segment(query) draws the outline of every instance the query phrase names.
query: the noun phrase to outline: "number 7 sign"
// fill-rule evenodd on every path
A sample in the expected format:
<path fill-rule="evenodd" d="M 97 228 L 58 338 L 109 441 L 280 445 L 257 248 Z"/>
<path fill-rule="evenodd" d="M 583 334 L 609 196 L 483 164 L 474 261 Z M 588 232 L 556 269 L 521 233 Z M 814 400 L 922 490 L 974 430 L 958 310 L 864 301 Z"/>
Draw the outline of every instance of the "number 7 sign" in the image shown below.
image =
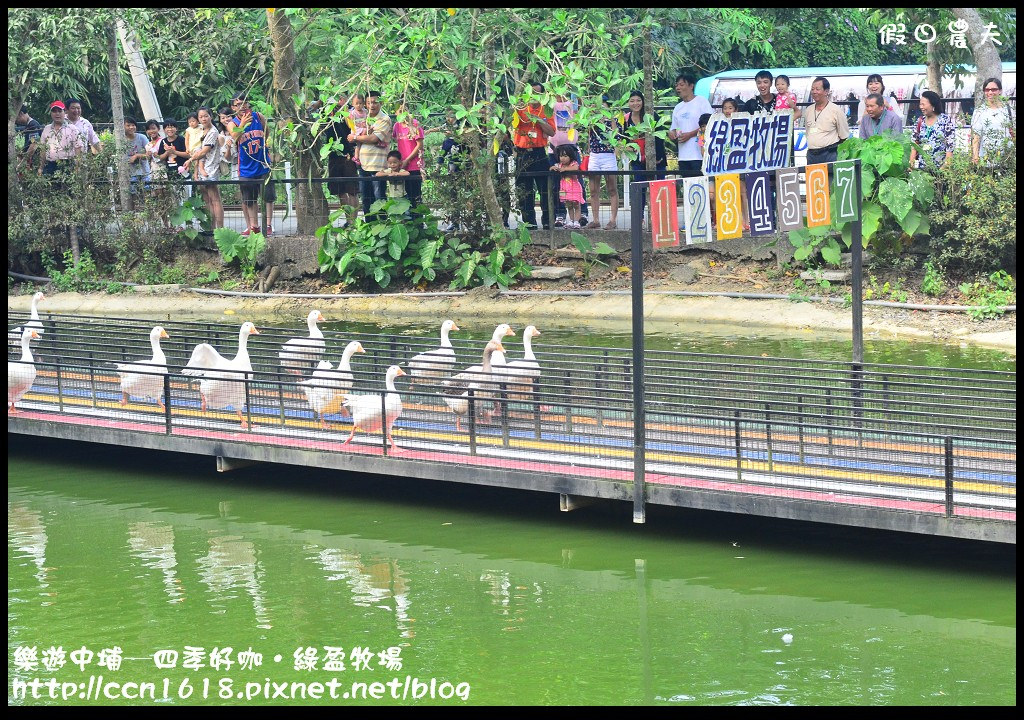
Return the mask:
<path fill-rule="evenodd" d="M 654 248 L 660 248 L 675 247 L 679 245 L 679 235 L 676 193 L 676 180 L 663 180 L 651 182 L 650 187 L 651 196 L 652 240 Z"/>

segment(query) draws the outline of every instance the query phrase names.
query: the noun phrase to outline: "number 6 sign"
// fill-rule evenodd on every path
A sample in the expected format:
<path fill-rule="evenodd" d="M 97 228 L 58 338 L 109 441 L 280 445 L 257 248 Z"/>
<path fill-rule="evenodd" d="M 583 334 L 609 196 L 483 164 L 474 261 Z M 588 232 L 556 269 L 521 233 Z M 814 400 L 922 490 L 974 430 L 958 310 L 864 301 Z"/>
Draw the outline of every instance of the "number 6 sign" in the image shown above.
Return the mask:
<path fill-rule="evenodd" d="M 679 243 L 676 191 L 676 180 L 663 180 L 650 183 L 650 190 L 652 198 L 651 208 L 652 230 L 652 240 L 654 248 L 677 247 Z"/>
<path fill-rule="evenodd" d="M 824 226 L 831 224 L 831 217 L 828 180 L 828 164 L 817 164 L 806 166 L 807 221 L 808 227 Z"/>

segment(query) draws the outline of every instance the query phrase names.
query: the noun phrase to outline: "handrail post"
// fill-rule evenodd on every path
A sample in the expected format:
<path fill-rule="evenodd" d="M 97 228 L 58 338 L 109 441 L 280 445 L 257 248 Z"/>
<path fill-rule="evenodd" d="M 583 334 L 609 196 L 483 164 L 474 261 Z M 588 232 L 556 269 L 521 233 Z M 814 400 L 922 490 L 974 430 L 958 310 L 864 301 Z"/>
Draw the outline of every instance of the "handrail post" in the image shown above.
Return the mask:
<path fill-rule="evenodd" d="M 92 400 L 92 407 L 97 408 L 97 394 L 95 380 L 94 352 L 90 351 L 89 356 L 89 368 L 90 388 Z"/>
<path fill-rule="evenodd" d="M 634 183 L 630 188 L 631 198 L 631 233 L 632 247 L 630 263 L 631 267 L 632 293 L 633 407 L 633 523 L 645 523 L 645 479 L 646 475 L 645 456 L 645 440 L 644 349 L 643 259 L 642 207 L 639 196 L 643 189 Z"/>
<path fill-rule="evenodd" d="M 475 389 L 471 387 L 468 389 L 467 400 L 468 404 L 467 415 L 469 435 L 469 452 L 471 456 L 477 455 L 476 428 L 475 403 Z"/>
<path fill-rule="evenodd" d="M 246 416 L 247 431 L 251 433 L 252 429 L 251 400 L 251 393 L 250 382 L 248 373 L 243 373 L 242 377 L 243 379 L 245 396 Z"/>
<path fill-rule="evenodd" d="M 736 409 L 734 416 L 734 424 L 735 450 L 737 466 L 737 481 L 742 481 L 742 457 L 741 436 L 740 419 L 741 415 L 740 410 Z"/>
<path fill-rule="evenodd" d="M 169 373 L 165 373 L 163 381 L 164 405 L 165 431 L 167 435 L 172 435 L 171 394 L 171 381 Z"/>
<path fill-rule="evenodd" d="M 58 400 L 58 406 L 59 412 L 63 413 L 64 411 L 63 392 L 62 369 L 59 358 L 56 364 L 56 376 Z"/>
<path fill-rule="evenodd" d="M 951 436 L 946 436 L 944 444 L 945 495 L 945 516 L 950 519 L 954 514 L 954 474 L 953 451 L 953 440 Z"/>
<path fill-rule="evenodd" d="M 501 415 L 502 433 L 503 447 L 508 447 L 510 443 L 509 412 L 509 398 L 506 381 L 500 384 L 500 392 L 499 396 L 501 404 Z"/>
<path fill-rule="evenodd" d="M 388 445 L 387 412 L 386 401 L 388 392 L 386 388 L 381 393 L 381 426 L 383 453 L 385 457 L 388 455 Z"/>

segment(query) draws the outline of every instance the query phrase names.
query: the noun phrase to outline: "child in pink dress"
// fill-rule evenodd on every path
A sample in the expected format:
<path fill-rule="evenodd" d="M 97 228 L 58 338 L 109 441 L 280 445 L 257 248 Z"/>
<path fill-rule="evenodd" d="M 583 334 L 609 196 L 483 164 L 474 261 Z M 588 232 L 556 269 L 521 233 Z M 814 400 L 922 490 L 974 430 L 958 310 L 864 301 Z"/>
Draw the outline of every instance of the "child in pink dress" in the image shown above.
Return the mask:
<path fill-rule="evenodd" d="M 790 80 L 787 75 L 781 74 L 776 77 L 775 83 L 777 92 L 775 106 L 776 110 L 790 109 L 794 111 L 793 116 L 794 121 L 799 118 L 801 113 L 800 109 L 797 105 L 797 99 L 795 93 L 789 91 L 790 84 Z"/>
<path fill-rule="evenodd" d="M 560 199 L 565 205 L 567 218 L 565 224 L 565 228 L 580 229 L 581 206 L 583 199 L 582 187 L 576 174 L 579 170 L 579 160 L 576 154 L 576 148 L 571 145 L 562 145 L 557 149 L 558 165 L 553 165 L 551 169 L 562 173 L 559 187 Z"/>
<path fill-rule="evenodd" d="M 354 134 L 358 136 L 368 134 L 368 111 L 365 105 L 365 98 L 363 94 L 355 93 L 350 97 L 351 107 L 349 111 L 350 125 Z M 353 160 L 356 165 L 361 165 L 359 157 L 359 152 L 360 144 L 356 143 Z"/>

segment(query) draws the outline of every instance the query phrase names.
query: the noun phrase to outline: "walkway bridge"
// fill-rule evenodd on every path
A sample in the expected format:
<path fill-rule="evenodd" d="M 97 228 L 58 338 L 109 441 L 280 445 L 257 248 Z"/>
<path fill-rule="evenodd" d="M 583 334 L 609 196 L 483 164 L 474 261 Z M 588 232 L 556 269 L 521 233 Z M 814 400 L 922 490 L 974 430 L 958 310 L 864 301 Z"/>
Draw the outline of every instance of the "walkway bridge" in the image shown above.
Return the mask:
<path fill-rule="evenodd" d="M 170 369 L 164 380 L 165 406 L 136 399 L 123 406 L 114 363 L 150 357 L 150 320 L 54 315 L 43 318 L 45 332 L 37 347 L 37 379 L 8 422 L 9 433 L 209 455 L 222 471 L 256 462 L 342 470 L 534 490 L 558 494 L 565 511 L 597 498 L 633 502 L 636 489 L 645 503 L 767 516 L 1015 544 L 1016 494 L 1015 373 L 821 361 L 653 351 L 645 352 L 644 426 L 634 429 L 631 350 L 600 347 L 553 347 L 534 342 L 542 376 L 532 391 L 505 386 L 487 423 L 480 397 L 460 429 L 433 385 L 398 382 L 404 409 L 393 434 L 400 449 L 392 452 L 381 433 L 360 433 L 345 446 L 352 422 L 344 415 L 327 416 L 334 429 L 320 429 L 294 376 L 279 372 L 277 354 L 283 341 L 307 332 L 267 327 L 248 340 L 254 374 L 238 378 L 246 393 L 245 428 L 231 411 L 201 411 L 197 379 L 180 374 L 195 344 L 206 341 L 230 358 L 237 348 L 238 325 L 189 322 L 162 322 L 171 338 L 163 342 Z M 384 370 L 438 345 L 437 337 L 326 332 L 328 360 L 336 364 L 347 341 L 360 340 L 367 353 L 354 356 L 355 393 L 384 397 Z M 453 340 L 459 369 L 479 362 L 483 343 Z M 519 329 L 505 346 L 510 360 L 521 356 Z M 26 319 L 9 312 L 9 326 Z"/>

